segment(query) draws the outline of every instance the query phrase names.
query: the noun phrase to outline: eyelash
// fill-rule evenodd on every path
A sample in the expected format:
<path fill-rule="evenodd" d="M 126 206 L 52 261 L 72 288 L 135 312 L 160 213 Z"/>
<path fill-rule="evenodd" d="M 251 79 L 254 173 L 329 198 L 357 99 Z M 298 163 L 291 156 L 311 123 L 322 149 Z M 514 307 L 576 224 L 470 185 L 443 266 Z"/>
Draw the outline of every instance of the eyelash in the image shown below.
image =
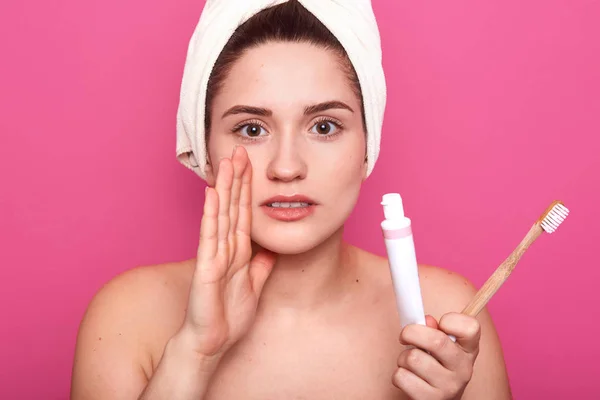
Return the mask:
<path fill-rule="evenodd" d="M 320 117 L 311 125 L 311 129 L 317 124 L 325 122 L 332 123 L 337 129 L 335 133 L 326 135 L 314 135 L 319 136 L 319 140 L 331 140 L 341 134 L 344 128 L 344 126 L 341 121 L 330 117 Z M 262 128 L 262 129 L 266 129 L 264 125 L 261 121 L 257 120 L 250 120 L 237 124 L 230 130 L 234 133 L 239 133 L 241 130 L 249 125 L 256 125 Z M 258 140 L 261 140 L 260 137 L 248 137 L 239 135 L 242 140 L 249 142 L 254 142 Z"/>
<path fill-rule="evenodd" d="M 342 122 L 336 119 L 334 119 L 330 117 L 319 117 L 314 123 L 311 127 L 311 128 L 320 123 L 326 122 L 331 123 L 336 127 L 336 132 L 331 134 L 325 135 L 317 135 L 319 138 L 319 140 L 330 140 L 334 139 L 343 132 L 344 128 Z"/>
<path fill-rule="evenodd" d="M 257 120 L 249 120 L 238 124 L 234 126 L 231 130 L 233 133 L 238 133 L 245 127 L 249 125 L 255 125 L 259 126 L 263 129 L 266 129 L 264 125 L 261 121 Z M 239 136 L 241 140 L 245 141 L 246 142 L 254 142 L 262 139 L 259 137 L 255 137 L 257 138 L 242 136 L 241 134 L 237 136 Z"/>

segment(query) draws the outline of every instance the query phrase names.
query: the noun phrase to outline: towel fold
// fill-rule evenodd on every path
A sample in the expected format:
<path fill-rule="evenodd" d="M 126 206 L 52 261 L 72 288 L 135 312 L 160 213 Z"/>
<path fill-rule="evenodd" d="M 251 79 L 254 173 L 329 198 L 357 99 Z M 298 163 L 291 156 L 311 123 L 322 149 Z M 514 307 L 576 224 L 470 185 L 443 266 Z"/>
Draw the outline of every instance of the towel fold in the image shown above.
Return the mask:
<path fill-rule="evenodd" d="M 211 71 L 218 57 L 237 27 L 263 9 L 282 3 L 288 0 L 207 0 L 197 25 L 190 40 L 182 80 L 179 105 L 177 113 L 177 132 L 176 155 L 179 161 L 204 179 L 207 160 L 204 125 L 206 92 Z M 370 0 L 298 0 L 301 4 L 327 27 L 344 48 L 357 74 L 362 92 L 367 133 L 367 174 L 371 173 L 379 154 L 381 133 L 386 100 L 386 86 L 382 63 L 380 36 Z"/>

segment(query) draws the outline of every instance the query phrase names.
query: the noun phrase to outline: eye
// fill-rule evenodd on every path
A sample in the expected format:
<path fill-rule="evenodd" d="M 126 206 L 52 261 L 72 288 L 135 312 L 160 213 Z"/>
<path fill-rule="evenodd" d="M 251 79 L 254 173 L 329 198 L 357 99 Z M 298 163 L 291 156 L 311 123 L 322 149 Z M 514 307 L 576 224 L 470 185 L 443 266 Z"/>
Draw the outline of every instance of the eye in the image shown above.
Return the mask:
<path fill-rule="evenodd" d="M 312 132 L 319 135 L 332 135 L 332 134 L 336 133 L 339 128 L 339 124 L 329 120 L 321 120 L 316 123 L 311 130 L 311 132 Z"/>
<path fill-rule="evenodd" d="M 260 124 L 256 123 L 247 123 L 238 126 L 234 128 L 234 132 L 239 132 L 242 136 L 252 138 L 261 136 L 267 132 Z"/>

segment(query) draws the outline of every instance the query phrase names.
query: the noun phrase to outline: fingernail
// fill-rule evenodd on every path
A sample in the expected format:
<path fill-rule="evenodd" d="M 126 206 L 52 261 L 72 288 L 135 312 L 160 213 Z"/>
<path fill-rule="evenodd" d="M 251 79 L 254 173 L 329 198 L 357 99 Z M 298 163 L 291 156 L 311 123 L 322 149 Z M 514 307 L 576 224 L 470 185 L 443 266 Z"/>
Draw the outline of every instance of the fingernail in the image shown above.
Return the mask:
<path fill-rule="evenodd" d="M 237 143 L 236 145 L 234 145 L 232 153 L 232 159 L 235 155 L 236 151 L 238 147 Z"/>
<path fill-rule="evenodd" d="M 208 187 L 209 186 L 205 186 L 205 195 L 207 193 Z"/>

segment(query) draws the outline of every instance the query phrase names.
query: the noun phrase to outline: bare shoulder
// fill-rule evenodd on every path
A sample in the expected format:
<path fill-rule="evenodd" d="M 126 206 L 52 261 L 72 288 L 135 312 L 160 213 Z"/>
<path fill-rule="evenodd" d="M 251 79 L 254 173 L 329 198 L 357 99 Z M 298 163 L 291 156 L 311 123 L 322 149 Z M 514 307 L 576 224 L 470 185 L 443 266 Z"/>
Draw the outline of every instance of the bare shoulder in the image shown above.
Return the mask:
<path fill-rule="evenodd" d="M 480 351 L 475 365 L 473 377 L 464 394 L 463 399 L 511 399 L 510 389 L 501 344 L 489 311 L 485 308 L 477 317 L 481 327 Z M 419 276 L 425 312 L 439 321 L 443 315 L 453 312 L 461 312 L 475 295 L 477 290 L 473 284 L 465 277 L 458 273 L 442 268 L 426 265 L 419 265 Z M 395 311 L 393 286 L 387 258 L 381 257 L 365 252 L 358 252 L 358 258 L 365 267 L 362 274 L 369 275 L 374 289 L 384 297 L 388 305 L 387 309 L 388 315 Z"/>
<path fill-rule="evenodd" d="M 109 397 L 115 392 L 121 393 L 131 391 L 132 396 L 144 386 L 156 363 L 156 354 L 176 331 L 184 318 L 191 278 L 193 271 L 193 260 L 181 262 L 150 266 L 137 267 L 122 273 L 107 282 L 93 297 L 80 324 L 73 367 L 72 390 L 72 398 L 96 398 L 91 396 Z"/>
<path fill-rule="evenodd" d="M 101 301 L 116 295 L 115 299 L 119 299 L 123 296 L 130 297 L 141 294 L 152 292 L 156 290 L 170 292 L 170 289 L 185 282 L 189 277 L 193 271 L 192 259 L 186 261 L 147 266 L 139 266 L 123 272 L 113 278 L 104 285 L 95 296 L 92 302 Z"/>
<path fill-rule="evenodd" d="M 437 318 L 448 312 L 460 312 L 477 292 L 474 285 L 465 277 L 458 273 L 445 269 L 428 265 L 419 265 L 419 274 L 424 306 L 427 313 Z M 387 258 L 376 255 L 360 249 L 355 249 L 356 258 L 363 267 L 363 274 L 368 275 L 370 280 L 376 289 L 382 293 L 393 293 L 393 286 Z"/>
<path fill-rule="evenodd" d="M 82 322 L 82 328 L 87 323 L 97 318 L 102 318 L 106 325 L 117 330 L 119 323 L 127 323 L 122 327 L 122 331 L 134 329 L 138 326 L 143 326 L 147 323 L 153 324 L 157 317 L 163 312 L 173 313 L 173 307 L 187 299 L 187 291 L 193 270 L 193 264 L 189 261 L 157 265 L 136 267 L 118 275 L 105 284 L 96 294 L 90 303 Z"/>
<path fill-rule="evenodd" d="M 450 312 L 460 312 L 466 306 L 476 293 L 476 288 L 467 278 L 456 272 L 443 268 L 426 265 L 419 265 L 419 274 L 424 305 L 427 313 L 438 319 L 444 314 Z"/>

